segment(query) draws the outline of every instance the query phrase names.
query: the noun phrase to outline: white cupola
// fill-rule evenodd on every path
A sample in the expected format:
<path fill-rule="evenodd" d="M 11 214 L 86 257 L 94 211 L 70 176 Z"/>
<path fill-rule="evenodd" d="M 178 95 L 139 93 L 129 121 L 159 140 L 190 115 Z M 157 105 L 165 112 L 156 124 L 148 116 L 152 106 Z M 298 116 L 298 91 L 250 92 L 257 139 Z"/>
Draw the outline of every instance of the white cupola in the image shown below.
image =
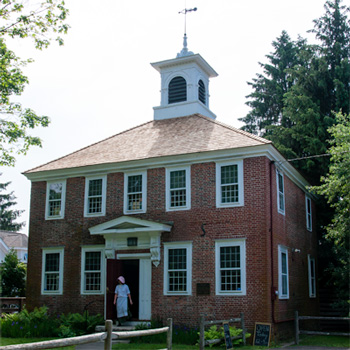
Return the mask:
<path fill-rule="evenodd" d="M 183 48 L 176 58 L 150 64 L 161 74 L 161 102 L 160 106 L 154 108 L 154 120 L 159 120 L 187 116 L 198 113 L 205 116 L 215 119 L 216 115 L 209 110 L 209 78 L 214 77 L 218 75 L 215 71 L 199 54 L 195 54 L 187 49 L 187 37 L 185 33 L 183 44 Z"/>

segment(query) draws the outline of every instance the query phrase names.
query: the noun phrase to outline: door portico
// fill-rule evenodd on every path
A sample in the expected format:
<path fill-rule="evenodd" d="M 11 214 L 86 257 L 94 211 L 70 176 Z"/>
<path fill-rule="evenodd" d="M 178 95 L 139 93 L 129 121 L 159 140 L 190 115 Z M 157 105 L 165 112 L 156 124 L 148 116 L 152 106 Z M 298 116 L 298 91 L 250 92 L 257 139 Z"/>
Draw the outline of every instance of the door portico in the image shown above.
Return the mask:
<path fill-rule="evenodd" d="M 128 261 L 138 261 L 138 290 L 133 293 L 138 296 L 137 304 L 139 305 L 137 312 L 139 320 L 147 320 L 151 319 L 151 294 L 152 264 L 156 267 L 159 265 L 161 256 L 160 251 L 160 238 L 162 232 L 171 232 L 172 225 L 127 216 L 123 216 L 116 219 L 100 224 L 89 229 L 91 235 L 102 235 L 105 240 L 105 257 L 107 260 L 106 276 L 107 286 L 105 296 L 105 316 L 111 316 L 111 310 L 114 308 L 112 295 L 114 291 L 113 283 L 115 283 L 117 274 L 123 273 L 123 268 L 128 265 Z"/>

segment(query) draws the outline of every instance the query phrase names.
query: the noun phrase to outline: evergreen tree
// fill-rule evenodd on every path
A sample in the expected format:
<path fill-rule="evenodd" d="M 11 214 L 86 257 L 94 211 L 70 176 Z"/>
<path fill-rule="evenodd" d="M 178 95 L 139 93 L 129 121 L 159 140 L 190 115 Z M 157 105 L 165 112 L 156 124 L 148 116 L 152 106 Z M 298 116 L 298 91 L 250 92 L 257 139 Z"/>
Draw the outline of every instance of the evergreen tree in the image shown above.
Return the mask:
<path fill-rule="evenodd" d="M 1 290 L 0 294 L 2 297 L 6 297 L 25 296 L 26 270 L 26 265 L 20 262 L 15 251 L 12 248 L 5 257 L 4 261 L 0 267 L 0 286 Z"/>
<path fill-rule="evenodd" d="M 19 231 L 26 223 L 18 223 L 14 221 L 25 211 L 23 210 L 13 210 L 10 208 L 17 204 L 14 200 L 17 198 L 13 195 L 13 191 L 9 193 L 3 193 L 1 192 L 6 191 L 7 187 L 11 182 L 4 183 L 0 183 L 0 230 L 11 231 Z"/>

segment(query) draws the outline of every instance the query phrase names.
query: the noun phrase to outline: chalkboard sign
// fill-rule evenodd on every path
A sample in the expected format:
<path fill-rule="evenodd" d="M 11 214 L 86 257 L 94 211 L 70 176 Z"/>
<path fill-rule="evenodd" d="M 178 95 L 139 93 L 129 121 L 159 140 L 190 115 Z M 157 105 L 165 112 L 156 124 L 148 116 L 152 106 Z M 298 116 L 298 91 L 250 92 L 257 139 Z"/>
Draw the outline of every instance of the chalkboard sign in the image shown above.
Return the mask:
<path fill-rule="evenodd" d="M 233 347 L 230 334 L 229 328 L 229 324 L 227 323 L 223 323 L 224 334 L 225 338 L 226 350 L 233 350 Z"/>
<path fill-rule="evenodd" d="M 259 346 L 269 346 L 271 330 L 271 324 L 269 323 L 255 323 L 254 341 L 254 345 Z"/>

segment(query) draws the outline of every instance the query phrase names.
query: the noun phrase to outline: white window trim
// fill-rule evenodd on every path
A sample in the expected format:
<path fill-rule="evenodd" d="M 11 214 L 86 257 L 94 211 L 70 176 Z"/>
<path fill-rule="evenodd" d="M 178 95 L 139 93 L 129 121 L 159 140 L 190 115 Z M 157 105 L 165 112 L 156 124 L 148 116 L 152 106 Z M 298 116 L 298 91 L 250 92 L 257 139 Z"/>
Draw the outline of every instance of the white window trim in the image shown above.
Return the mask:
<path fill-rule="evenodd" d="M 171 242 L 169 243 L 164 243 L 164 276 L 163 281 L 164 291 L 164 295 L 192 295 L 192 242 Z M 187 266 L 186 273 L 187 287 L 186 291 L 176 292 L 169 291 L 168 280 L 168 251 L 171 249 L 186 249 L 186 260 L 187 258 L 186 265 Z"/>
<path fill-rule="evenodd" d="M 279 291 L 278 296 L 279 294 L 279 299 L 289 299 L 289 267 L 288 250 L 287 248 L 279 245 L 278 248 L 278 281 Z M 282 253 L 286 253 L 287 270 L 286 274 L 287 278 L 287 293 L 285 294 L 282 293 Z"/>
<path fill-rule="evenodd" d="M 312 202 L 310 197 L 306 195 L 305 197 L 305 201 L 306 217 L 306 227 L 308 231 L 312 232 Z M 308 203 L 310 203 L 310 213 L 308 210 L 309 206 Z"/>
<path fill-rule="evenodd" d="M 105 278 L 105 273 L 104 275 L 105 267 L 105 261 L 104 248 L 100 246 L 91 246 L 87 247 L 82 247 L 81 254 L 81 294 L 84 295 L 97 295 L 104 294 Z M 100 252 L 101 254 L 101 263 L 100 267 L 101 279 L 101 284 L 100 289 L 99 291 L 93 290 L 95 291 L 86 291 L 85 288 L 85 263 L 86 253 L 89 252 Z"/>
<path fill-rule="evenodd" d="M 230 239 L 228 240 L 219 240 L 215 241 L 215 285 L 216 295 L 231 295 L 242 296 L 246 295 L 246 239 Z M 220 260 L 220 247 L 226 247 L 229 246 L 240 246 L 240 254 L 241 276 L 241 291 L 222 291 L 221 288 Z"/>
<path fill-rule="evenodd" d="M 316 296 L 316 275 L 315 262 L 315 258 L 312 258 L 309 254 L 308 256 L 308 271 L 309 289 L 309 297 L 311 298 L 315 298 Z M 312 269 L 311 260 L 313 263 L 313 271 L 310 269 Z M 314 288 L 314 293 L 312 293 L 312 285 Z M 312 278 L 312 271 L 313 273 L 314 278 Z"/>
<path fill-rule="evenodd" d="M 139 172 L 132 172 L 124 173 L 124 214 L 129 214 L 146 213 L 147 209 L 147 171 L 143 171 Z M 128 210 L 128 177 L 131 176 L 135 176 L 137 175 L 141 175 L 142 177 L 142 209 L 130 210 Z"/>
<path fill-rule="evenodd" d="M 276 169 L 276 185 L 277 199 L 277 203 L 278 213 L 285 215 L 285 205 L 286 207 L 285 198 L 285 186 L 284 175 L 280 170 Z M 283 191 L 282 194 L 279 190 L 279 175 L 281 175 L 283 183 Z M 280 196 L 280 192 L 282 195 L 284 208 L 281 208 L 280 206 L 280 202 L 279 198 Z"/>
<path fill-rule="evenodd" d="M 216 163 L 216 207 L 218 208 L 233 207 L 237 207 L 244 206 L 244 185 L 243 164 L 243 160 L 236 160 L 230 161 L 220 162 Z M 224 166 L 228 166 L 231 165 L 238 165 L 238 194 L 239 198 L 238 202 L 226 203 L 222 203 L 221 180 L 221 168 Z"/>
<path fill-rule="evenodd" d="M 102 176 L 86 177 L 85 180 L 85 190 L 84 211 L 84 217 L 91 217 L 104 216 L 106 212 L 106 195 L 107 181 L 107 177 L 108 176 L 104 175 Z M 102 179 L 102 208 L 101 212 L 97 213 L 89 213 L 88 210 L 88 200 L 89 182 L 92 180 L 96 180 L 98 179 Z"/>
<path fill-rule="evenodd" d="M 44 295 L 61 295 L 63 294 L 63 290 L 64 260 L 64 248 L 44 248 L 42 251 L 42 268 L 41 289 L 41 294 Z M 45 269 L 46 255 L 49 254 L 53 254 L 55 253 L 59 253 L 60 255 L 59 276 L 59 286 L 58 290 L 52 291 L 48 291 L 44 290 L 45 280 Z"/>
<path fill-rule="evenodd" d="M 191 177 L 190 166 L 187 166 L 183 167 L 175 167 L 167 168 L 166 171 L 166 211 L 174 211 L 187 210 L 191 209 Z M 186 178 L 186 204 L 185 206 L 177 207 L 171 207 L 170 182 L 170 173 L 174 171 L 179 171 L 181 170 L 185 170 Z"/>
<path fill-rule="evenodd" d="M 64 218 L 65 210 L 66 189 L 66 180 L 56 180 L 58 181 L 53 181 L 47 182 L 46 191 L 46 199 L 45 218 L 47 220 L 51 220 L 62 219 Z M 49 198 L 50 186 L 51 184 L 55 184 L 58 183 L 62 183 L 62 188 L 61 207 L 61 215 L 50 216 L 49 213 Z"/>

